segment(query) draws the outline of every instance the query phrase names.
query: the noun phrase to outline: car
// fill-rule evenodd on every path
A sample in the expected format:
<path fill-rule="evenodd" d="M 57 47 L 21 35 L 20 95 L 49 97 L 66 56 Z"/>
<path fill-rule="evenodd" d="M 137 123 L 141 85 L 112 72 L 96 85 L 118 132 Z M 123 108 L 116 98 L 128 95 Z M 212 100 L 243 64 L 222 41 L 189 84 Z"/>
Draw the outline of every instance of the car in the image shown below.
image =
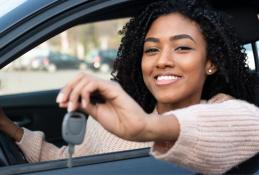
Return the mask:
<path fill-rule="evenodd" d="M 51 72 L 62 69 L 76 69 L 85 70 L 87 66 L 86 62 L 83 60 L 71 55 L 63 53 L 51 51 L 50 51 L 43 54 L 38 54 L 33 57 L 30 61 L 30 65 L 27 66 L 27 68 L 34 70 L 43 70 Z"/>
<path fill-rule="evenodd" d="M 155 0 L 93 0 L 89 1 L 85 0 L 73 0 L 69 1 L 47 0 L 42 1 L 28 0 L 17 0 L 15 4 L 13 1 L 7 1 L 0 8 L 0 67 L 2 68 L 0 76 L 0 104 L 11 120 L 13 120 L 17 125 L 26 127 L 32 130 L 42 130 L 46 135 L 46 140 L 58 146 L 66 144 L 62 138 L 61 133 L 61 126 L 63 118 L 66 113 L 66 109 L 60 109 L 55 101 L 57 95 L 59 91 L 69 79 L 81 70 L 57 71 L 52 73 L 51 75 L 46 72 L 28 70 L 28 71 L 15 72 L 9 69 L 14 62 L 23 59 L 23 55 L 34 49 L 41 48 L 51 50 L 49 46 L 63 53 L 74 53 L 80 58 L 94 48 L 99 47 L 98 50 L 104 49 L 113 44 L 120 39 L 115 37 L 117 33 L 111 34 L 112 31 L 122 27 L 129 18 L 139 12 L 146 5 Z M 152 174 L 195 174 L 187 169 L 165 162 L 160 161 L 155 159 L 149 155 L 149 148 L 78 157 L 73 159 L 73 168 L 67 168 L 67 160 L 58 160 L 28 164 L 14 142 L 4 134 L 0 132 L 0 174 L 39 174 L 43 175 L 58 174 Z M 235 4 L 229 5 L 224 2 L 214 0 L 210 0 L 214 7 L 233 15 L 232 23 L 236 28 L 243 43 L 247 47 L 252 48 L 249 52 L 249 58 L 255 67 L 251 69 L 251 73 L 254 77 L 256 84 L 256 105 L 259 106 L 259 61 L 258 54 L 259 47 L 258 0 L 244 1 L 236 1 Z M 259 174 L 259 153 L 252 158 L 229 171 L 227 174 Z M 110 78 L 109 73 L 95 72 L 88 68 L 84 71 L 95 74 L 103 78 Z M 109 28 L 107 23 L 111 22 Z M 107 39 L 108 35 L 113 37 Z"/>
<path fill-rule="evenodd" d="M 86 61 L 70 54 L 58 52 L 59 51 L 44 50 L 38 49 L 34 49 L 21 56 L 22 58 L 19 59 L 13 62 L 12 63 L 12 64 L 8 66 L 8 69 L 19 71 L 30 70 L 39 71 L 39 70 L 43 71 L 54 72 L 58 70 L 69 69 L 76 69 L 85 70 L 87 66 L 87 65 Z"/>
<path fill-rule="evenodd" d="M 114 61 L 116 57 L 117 53 L 117 49 L 106 49 L 104 50 L 95 50 L 90 53 L 89 54 L 88 59 L 87 57 L 89 67 L 93 70 L 95 71 L 110 72 L 111 69 Z"/>

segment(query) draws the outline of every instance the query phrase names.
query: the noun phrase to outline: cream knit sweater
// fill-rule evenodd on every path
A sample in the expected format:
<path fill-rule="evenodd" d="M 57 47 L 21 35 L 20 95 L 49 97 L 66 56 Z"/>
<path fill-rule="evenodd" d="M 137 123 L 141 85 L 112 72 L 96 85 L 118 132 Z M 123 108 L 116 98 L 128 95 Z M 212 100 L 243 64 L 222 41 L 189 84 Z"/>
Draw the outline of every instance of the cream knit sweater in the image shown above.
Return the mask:
<path fill-rule="evenodd" d="M 179 122 L 180 126 L 180 133 L 179 137 L 175 143 L 154 143 L 149 142 L 143 143 L 132 142 L 123 140 L 103 129 L 102 126 L 89 116 L 87 123 L 87 129 L 84 142 L 80 145 L 75 147 L 75 156 L 79 156 L 103 153 L 148 147 L 151 147 L 151 154 L 158 159 L 171 162 L 190 169 L 196 172 L 200 172 L 206 174 L 221 174 L 256 154 L 259 150 L 259 110 L 256 106 L 240 100 L 229 100 L 222 103 L 216 104 L 200 104 L 177 110 L 166 113 L 163 115 L 174 114 Z M 34 162 L 57 159 L 67 158 L 67 146 L 59 148 L 45 141 L 43 133 L 38 131 L 31 131 L 24 128 L 24 134 L 22 140 L 18 144 L 24 153 L 29 162 Z"/>

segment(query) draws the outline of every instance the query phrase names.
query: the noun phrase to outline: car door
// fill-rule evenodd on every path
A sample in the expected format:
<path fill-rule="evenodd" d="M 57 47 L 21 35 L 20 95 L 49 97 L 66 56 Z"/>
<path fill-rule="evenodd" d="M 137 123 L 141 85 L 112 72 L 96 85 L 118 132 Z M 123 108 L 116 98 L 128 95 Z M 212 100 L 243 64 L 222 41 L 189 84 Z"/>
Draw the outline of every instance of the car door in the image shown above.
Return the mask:
<path fill-rule="evenodd" d="M 77 56 L 73 49 L 70 53 L 66 51 L 72 47 L 79 45 L 73 38 L 78 37 L 77 40 L 82 42 L 91 41 L 91 36 L 81 41 L 80 35 L 76 35 L 77 31 L 84 36 L 84 33 L 80 33 L 81 29 L 86 32 L 93 28 L 98 32 L 94 34 L 98 41 L 99 34 L 103 31 L 102 24 L 98 24 L 94 25 L 94 21 L 101 21 L 116 18 L 120 18 L 121 20 L 112 22 L 118 27 L 122 27 L 125 23 L 123 19 L 128 13 L 118 15 L 118 11 L 113 14 L 107 11 L 116 9 L 119 4 L 128 3 L 124 0 L 112 1 L 99 0 L 91 1 L 78 0 L 72 1 L 54 1 L 49 0 L 44 2 L 26 1 L 11 12 L 7 17 L 13 15 L 14 20 L 13 23 L 3 25 L 1 29 L 1 54 L 0 63 L 3 68 L 0 77 L 2 86 L 0 88 L 1 93 L 0 100 L 0 104 L 11 120 L 15 121 L 19 125 L 34 130 L 42 130 L 46 135 L 46 140 L 53 143 L 58 146 L 63 145 L 64 141 L 61 137 L 61 126 L 63 117 L 66 112 L 66 109 L 60 109 L 55 101 L 58 91 L 66 82 L 77 74 L 81 70 L 69 70 L 65 72 L 57 70 L 61 67 L 68 68 L 61 55 L 54 58 L 57 63 L 55 69 L 47 68 L 47 66 L 52 66 L 52 61 L 48 60 L 45 67 L 50 72 L 44 72 L 44 70 L 31 70 L 30 62 L 23 63 L 28 60 L 28 53 L 33 53 L 30 57 L 35 57 L 46 52 L 53 52 L 58 53 L 59 48 L 63 48 L 63 52 L 58 55 L 73 54 Z M 67 43 L 72 42 L 69 47 L 57 43 L 59 39 Z M 114 33 L 109 33 L 110 38 L 117 35 L 117 27 L 115 31 L 109 30 Z M 81 61 L 85 59 L 86 52 L 80 55 Z M 83 24 L 91 22 L 91 26 L 79 26 Z M 113 48 L 117 48 L 119 39 L 117 43 L 113 44 Z M 109 26 L 113 26 L 107 22 L 103 25 Z M 97 76 L 105 77 L 104 73 Z M 146 3 L 148 1 L 142 1 L 140 4 Z M 68 29 L 75 25 L 75 29 Z M 26 65 L 19 68 L 17 65 Z M 94 49 L 98 49 L 97 43 Z M 28 8 L 32 11 L 26 12 Z M 5 15 L 2 20 L 5 22 Z M 29 8 L 35 7 L 34 10 Z M 16 22 L 14 18 L 18 18 Z M 91 46 L 91 42 L 87 43 Z M 107 42 L 106 45 L 111 45 Z M 40 64 L 45 64 L 44 61 Z"/>

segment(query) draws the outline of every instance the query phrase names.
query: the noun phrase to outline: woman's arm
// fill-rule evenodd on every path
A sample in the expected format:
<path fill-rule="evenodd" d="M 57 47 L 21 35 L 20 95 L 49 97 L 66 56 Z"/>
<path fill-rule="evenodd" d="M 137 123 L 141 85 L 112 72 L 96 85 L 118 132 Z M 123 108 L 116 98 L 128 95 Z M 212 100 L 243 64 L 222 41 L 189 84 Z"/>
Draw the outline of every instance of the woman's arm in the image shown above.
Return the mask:
<path fill-rule="evenodd" d="M 223 103 L 195 105 L 184 109 L 174 111 L 165 116 L 145 113 L 136 102 L 125 93 L 119 85 L 113 82 L 97 79 L 85 74 L 80 74 L 63 89 L 58 96 L 57 101 L 61 107 L 67 107 L 70 112 L 79 108 L 90 114 L 105 128 L 114 134 L 124 139 L 139 141 L 155 141 L 152 153 L 156 158 L 178 164 L 202 173 L 206 173 L 219 174 L 224 172 L 253 156 L 259 151 L 259 114 L 258 109 L 253 105 L 237 100 L 230 100 Z M 104 104 L 90 104 L 90 94 L 97 91 L 107 100 Z"/>
<path fill-rule="evenodd" d="M 0 131 L 4 132 L 6 134 L 17 142 L 19 142 L 21 139 L 23 135 L 23 129 L 19 127 L 9 119 L 1 108 L 0 109 Z"/>
<path fill-rule="evenodd" d="M 134 141 L 176 141 L 179 134 L 179 124 L 177 120 L 174 116 L 162 116 L 158 114 L 147 114 L 117 83 L 96 78 L 87 74 L 81 73 L 66 85 L 57 97 L 57 101 L 60 107 L 66 107 L 70 112 L 79 108 L 92 116 L 106 129 L 112 133 L 124 139 Z M 96 92 L 97 90 L 105 100 L 105 103 L 93 104 L 90 101 L 90 97 L 92 93 Z M 212 103 L 225 100 L 232 99 L 230 95 L 221 94 L 216 96 L 212 99 Z"/>
<path fill-rule="evenodd" d="M 66 147 L 59 148 L 52 144 L 45 141 L 45 136 L 43 132 L 37 131 L 31 131 L 25 128 L 23 128 L 24 133 L 21 140 L 18 142 L 16 142 L 23 152 L 27 160 L 27 161 L 32 163 L 35 162 L 52 160 L 61 159 L 67 157 Z"/>
<path fill-rule="evenodd" d="M 180 133 L 176 143 L 168 142 L 155 142 L 155 143 L 151 150 L 151 154 L 158 159 L 174 163 L 205 174 L 222 174 L 230 169 L 255 155 L 259 150 L 259 110 L 256 106 L 240 100 L 230 100 L 222 103 L 214 104 L 203 104 L 191 106 L 187 108 L 174 111 L 167 113 L 167 115 L 176 117 L 179 122 L 180 128 Z"/>
<path fill-rule="evenodd" d="M 66 152 L 63 151 L 67 148 L 64 147 L 60 149 L 56 147 L 56 146 L 45 141 L 45 137 L 43 133 L 41 132 L 33 132 L 27 129 L 19 127 L 8 118 L 2 109 L 0 109 L 0 130 L 6 134 L 14 140 L 18 145 L 21 149 L 25 155 L 26 159 L 30 162 L 36 162 L 44 160 L 51 160 L 56 159 L 63 158 L 66 156 Z"/>
<path fill-rule="evenodd" d="M 57 101 L 61 107 L 67 107 L 70 112 L 79 108 L 80 108 L 97 120 L 103 127 L 112 133 L 124 139 L 132 141 L 138 141 L 142 142 L 147 141 L 176 140 L 179 134 L 179 128 L 178 123 L 175 117 L 161 117 L 157 114 L 147 114 L 116 82 L 102 80 L 89 75 L 82 73 L 66 85 L 57 97 Z M 93 104 L 90 101 L 90 97 L 92 93 L 96 92 L 97 90 L 105 100 L 105 103 Z"/>
<path fill-rule="evenodd" d="M 45 141 L 45 136 L 43 132 L 35 131 L 31 131 L 25 128 L 22 128 L 18 126 L 9 119 L 1 108 L 0 109 L 0 131 L 4 132 L 6 134 L 14 140 L 21 149 L 23 152 L 26 158 L 29 162 L 36 162 L 43 161 L 60 159 L 67 158 L 68 156 L 67 151 L 67 147 L 65 146 L 59 148 L 52 144 Z M 88 139 L 87 145 L 83 144 L 77 147 L 76 147 L 76 151 L 75 155 L 78 156 L 82 155 L 86 155 L 92 151 L 88 145 L 90 144 Z M 89 135 L 88 133 L 88 137 L 92 137 Z M 79 150 L 78 152 L 77 150 L 78 148 Z"/>
<path fill-rule="evenodd" d="M 31 131 L 25 128 L 23 128 L 24 132 L 24 134 L 20 142 L 16 142 L 21 149 L 29 162 L 35 162 L 62 159 L 68 158 L 68 147 L 66 146 L 58 147 L 53 144 L 50 143 L 45 140 L 45 135 L 43 132 L 39 131 Z M 103 148 L 101 147 L 102 143 L 100 142 L 105 139 L 104 138 L 100 138 L 100 135 L 102 137 L 107 135 L 107 130 L 105 133 L 105 130 L 96 122 L 90 117 L 88 118 L 86 129 L 87 127 L 87 134 L 85 134 L 84 140 L 82 144 L 78 145 L 75 146 L 75 151 L 73 157 L 84 156 L 88 155 L 93 154 L 101 153 Z M 109 141 L 113 137 L 109 137 Z"/>

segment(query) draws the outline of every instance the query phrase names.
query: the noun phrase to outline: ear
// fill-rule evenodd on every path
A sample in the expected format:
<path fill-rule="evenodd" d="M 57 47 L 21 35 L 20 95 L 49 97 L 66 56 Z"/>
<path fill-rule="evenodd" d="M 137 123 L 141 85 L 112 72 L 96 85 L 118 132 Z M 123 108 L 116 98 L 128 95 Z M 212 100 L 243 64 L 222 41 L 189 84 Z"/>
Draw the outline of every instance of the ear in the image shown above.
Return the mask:
<path fill-rule="evenodd" d="M 216 71 L 217 73 L 217 69 L 218 70 L 216 65 L 213 63 L 212 63 L 211 59 L 208 59 L 205 66 L 205 71 L 207 75 L 211 75 L 215 73 Z"/>

